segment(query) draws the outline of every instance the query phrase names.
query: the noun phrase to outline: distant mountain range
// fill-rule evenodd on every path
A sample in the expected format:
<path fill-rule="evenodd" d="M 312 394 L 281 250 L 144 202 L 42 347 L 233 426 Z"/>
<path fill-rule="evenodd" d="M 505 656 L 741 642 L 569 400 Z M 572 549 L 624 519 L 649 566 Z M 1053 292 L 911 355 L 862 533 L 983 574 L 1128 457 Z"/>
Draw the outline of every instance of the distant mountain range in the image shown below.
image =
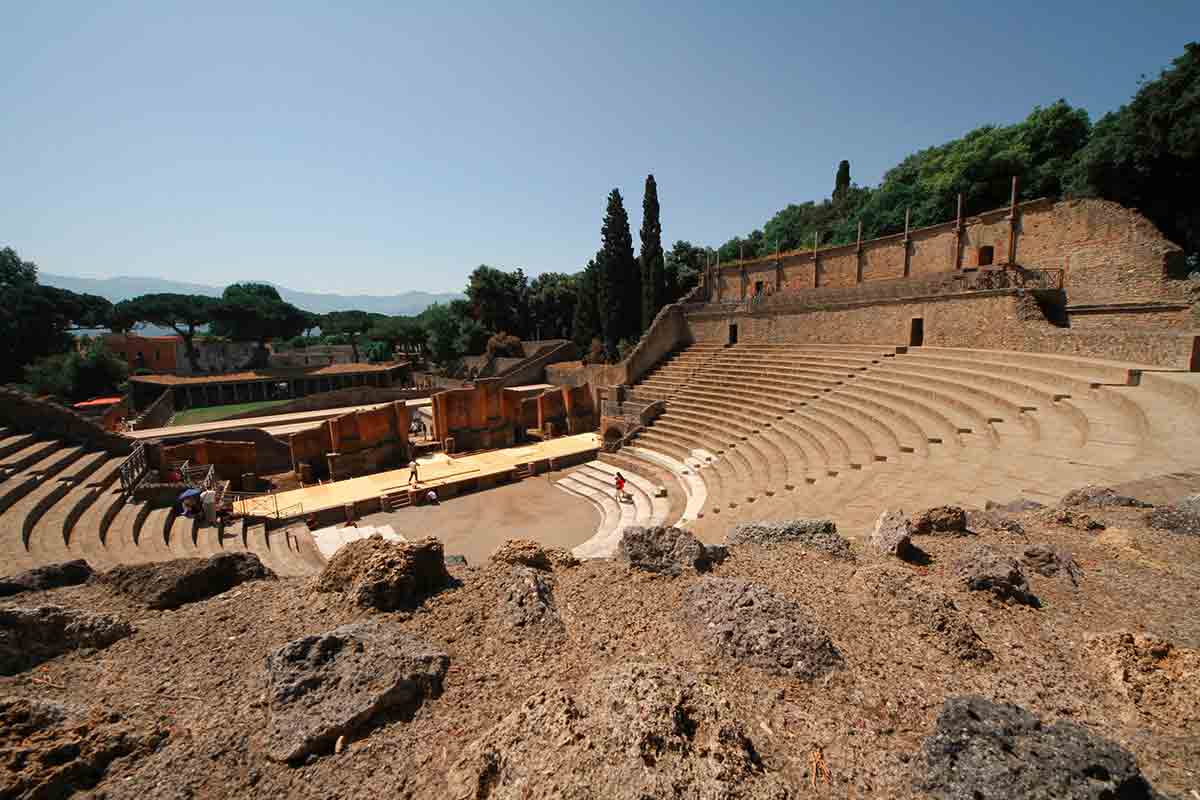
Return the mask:
<path fill-rule="evenodd" d="M 286 301 L 304 310 L 319 314 L 340 310 L 359 310 L 390 315 L 416 315 L 434 303 L 445 303 L 465 297 L 460 293 L 433 293 L 412 291 L 391 295 L 346 295 L 303 292 L 276 285 L 281 297 Z M 164 279 L 123 276 L 103 279 L 72 277 L 39 272 L 39 282 L 45 285 L 102 296 L 114 303 L 144 294 L 155 293 L 175 293 L 220 296 L 224 288 Z"/>

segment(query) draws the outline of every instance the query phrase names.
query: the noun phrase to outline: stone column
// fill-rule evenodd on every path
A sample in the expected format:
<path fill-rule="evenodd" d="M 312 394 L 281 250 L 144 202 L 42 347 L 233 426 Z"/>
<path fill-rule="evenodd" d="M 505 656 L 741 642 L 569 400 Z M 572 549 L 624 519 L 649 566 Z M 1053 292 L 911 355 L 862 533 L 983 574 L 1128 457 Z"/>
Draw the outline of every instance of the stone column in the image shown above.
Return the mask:
<path fill-rule="evenodd" d="M 1007 219 L 1009 227 L 1008 238 L 1008 251 L 1006 264 L 1016 266 L 1017 228 L 1018 213 L 1017 204 L 1019 185 L 1019 177 L 1014 175 L 1012 179 L 1012 184 L 1009 213 Z"/>
<path fill-rule="evenodd" d="M 953 269 L 959 272 L 962 268 L 962 247 L 964 231 L 963 216 L 963 196 L 960 192 L 957 197 L 957 214 L 955 232 L 955 239 L 953 259 Z"/>

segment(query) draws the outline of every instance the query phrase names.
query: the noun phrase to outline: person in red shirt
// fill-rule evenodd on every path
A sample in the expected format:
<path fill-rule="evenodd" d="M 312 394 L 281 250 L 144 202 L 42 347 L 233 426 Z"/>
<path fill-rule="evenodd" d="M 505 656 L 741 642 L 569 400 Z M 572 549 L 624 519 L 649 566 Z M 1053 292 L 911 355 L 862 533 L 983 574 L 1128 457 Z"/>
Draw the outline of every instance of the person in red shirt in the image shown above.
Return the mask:
<path fill-rule="evenodd" d="M 624 490 L 626 481 L 621 473 L 617 472 L 614 479 L 618 502 L 624 502 L 627 496 Z"/>

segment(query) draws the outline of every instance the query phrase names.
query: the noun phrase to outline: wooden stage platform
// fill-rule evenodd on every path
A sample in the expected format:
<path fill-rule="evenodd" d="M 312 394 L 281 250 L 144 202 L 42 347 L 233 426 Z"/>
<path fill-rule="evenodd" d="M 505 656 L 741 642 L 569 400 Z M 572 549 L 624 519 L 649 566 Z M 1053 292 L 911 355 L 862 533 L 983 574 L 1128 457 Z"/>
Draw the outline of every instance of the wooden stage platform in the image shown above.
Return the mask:
<path fill-rule="evenodd" d="M 418 461 L 419 483 L 412 487 L 422 494 L 429 489 L 437 489 L 440 497 L 447 498 L 462 491 L 481 488 L 508 480 L 516 470 L 530 464 L 537 465 L 551 460 L 577 463 L 590 459 L 602 444 L 596 432 L 555 438 L 547 441 L 459 456 L 448 456 L 438 453 Z M 286 516 L 306 515 L 355 504 L 357 514 L 379 511 L 380 497 L 408 489 L 410 467 L 239 500 L 235 504 L 235 511 L 249 515 L 272 516 L 281 513 Z"/>

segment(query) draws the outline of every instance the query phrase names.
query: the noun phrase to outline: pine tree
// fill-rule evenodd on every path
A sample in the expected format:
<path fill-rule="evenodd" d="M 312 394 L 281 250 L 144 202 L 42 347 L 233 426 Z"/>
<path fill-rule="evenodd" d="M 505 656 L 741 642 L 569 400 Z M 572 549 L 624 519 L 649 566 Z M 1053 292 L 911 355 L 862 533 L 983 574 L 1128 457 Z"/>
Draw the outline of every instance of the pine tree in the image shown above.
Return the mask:
<path fill-rule="evenodd" d="M 599 262 L 601 269 L 601 312 L 604 342 L 610 358 L 614 360 L 618 358 L 617 343 L 623 339 L 636 340 L 640 334 L 640 284 L 638 268 L 634 256 L 628 217 L 619 190 L 614 188 L 608 198 L 607 210 L 602 228 L 602 246 Z"/>
<path fill-rule="evenodd" d="M 640 234 L 641 241 L 640 270 L 642 297 L 641 332 L 650 326 L 658 312 L 665 302 L 664 254 L 662 250 L 660 212 L 655 179 L 652 174 L 646 177 L 643 205 L 643 222 Z"/>
<path fill-rule="evenodd" d="M 846 195 L 851 185 L 850 165 L 848 160 L 842 160 L 839 164 L 835 181 L 835 187 L 832 197 L 835 203 Z"/>

